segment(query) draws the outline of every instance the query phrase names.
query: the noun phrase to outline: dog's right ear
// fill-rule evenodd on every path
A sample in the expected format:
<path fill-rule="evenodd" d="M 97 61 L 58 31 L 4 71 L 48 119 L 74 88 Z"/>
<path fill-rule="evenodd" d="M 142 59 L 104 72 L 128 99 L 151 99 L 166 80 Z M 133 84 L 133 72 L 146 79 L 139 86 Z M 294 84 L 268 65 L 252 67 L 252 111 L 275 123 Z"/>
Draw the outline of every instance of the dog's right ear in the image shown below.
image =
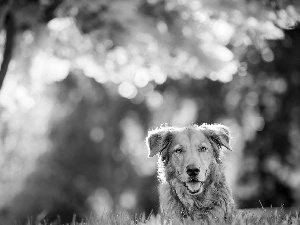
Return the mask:
<path fill-rule="evenodd" d="M 162 157 L 163 161 L 165 159 L 167 155 L 167 151 L 169 147 L 172 142 L 172 134 L 169 127 L 161 127 L 154 130 L 148 132 L 148 136 L 146 138 L 146 143 L 149 150 L 149 154 L 148 157 L 152 157 L 159 153 Z"/>

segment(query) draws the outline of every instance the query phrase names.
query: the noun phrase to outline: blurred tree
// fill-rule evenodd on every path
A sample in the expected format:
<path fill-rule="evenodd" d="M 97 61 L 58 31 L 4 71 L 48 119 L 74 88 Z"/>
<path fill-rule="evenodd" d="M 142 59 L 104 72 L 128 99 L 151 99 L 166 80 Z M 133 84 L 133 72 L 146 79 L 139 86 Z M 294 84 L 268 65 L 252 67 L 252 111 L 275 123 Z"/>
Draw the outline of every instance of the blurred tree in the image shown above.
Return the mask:
<path fill-rule="evenodd" d="M 49 137 L 52 144 L 50 151 L 40 157 L 35 165 L 37 169 L 27 177 L 24 183 L 24 187 L 2 211 L 0 215 L 1 221 L 9 221 L 13 220 L 26 221 L 28 217 L 33 216 L 42 219 L 46 216 L 52 221 L 60 214 L 62 222 L 68 222 L 72 219 L 73 214 L 77 214 L 77 221 L 83 219 L 93 211 L 101 210 L 116 210 L 121 197 L 125 191 L 131 190 L 137 195 L 136 203 L 129 207 L 129 211 L 142 213 L 146 208 L 150 212 L 153 208 L 153 202 L 157 202 L 157 197 L 152 197 L 156 190 L 155 186 L 149 187 L 149 178 L 140 177 L 135 171 L 131 163 L 120 149 L 122 134 L 120 125 L 127 113 L 134 112 L 139 115 L 139 122 L 146 130 L 149 114 L 147 108 L 142 104 L 133 104 L 128 100 L 117 95 L 110 96 L 102 85 L 89 78 L 79 75 L 70 74 L 66 79 L 55 86 L 55 93 L 57 101 L 53 109 Z M 145 187 L 150 193 L 144 197 Z M 152 185 L 155 179 L 152 175 L 151 180 Z"/>
<path fill-rule="evenodd" d="M 241 207 L 260 207 L 259 200 L 265 207 L 274 206 L 299 206 L 299 173 L 300 147 L 299 143 L 300 131 L 300 82 L 299 65 L 300 55 L 298 50 L 300 47 L 300 29 L 285 31 L 286 37 L 283 41 L 272 41 L 269 43 L 270 47 L 262 50 L 262 56 L 253 48 L 248 49 L 248 53 L 244 59 L 248 66 L 248 81 L 241 77 L 236 77 L 236 82 L 240 84 L 232 83 L 231 88 L 232 91 L 240 89 L 236 92 L 241 94 L 240 99 L 236 106 L 243 112 L 235 114 L 240 116 L 240 121 L 246 129 L 256 131 L 247 140 L 244 153 L 244 159 L 245 163 L 240 172 L 240 184 L 241 186 L 239 196 Z M 250 111 L 254 109 L 254 117 L 251 118 Z M 256 59 L 252 59 L 255 54 Z"/>
<path fill-rule="evenodd" d="M 273 24 L 283 27 L 291 27 L 299 20 L 299 2 L 290 0 L 280 1 L 222 1 L 218 0 L 206 2 L 196 0 L 185 2 L 177 2 L 165 0 L 153 1 L 136 1 L 132 0 L 120 1 L 66 1 L 49 0 L 43 1 L 19 0 L 2 2 L 0 8 L 3 12 L 1 28 L 4 21 L 10 22 L 15 18 L 16 30 L 21 31 L 27 29 L 34 30 L 56 17 L 73 19 L 82 32 L 88 34 L 95 48 L 96 52 L 101 54 L 118 46 L 127 46 L 127 51 L 131 50 L 129 45 L 133 44 L 138 47 L 139 54 L 144 55 L 147 59 L 143 66 L 150 62 L 165 67 L 165 72 L 175 74 L 186 72 L 197 77 L 207 75 L 213 72 L 221 73 L 220 80 L 224 74 L 232 75 L 235 71 L 234 61 L 228 65 L 233 59 L 232 52 L 225 47 L 229 42 L 236 46 L 254 44 L 261 45 L 263 38 L 278 38 L 283 36 L 282 31 Z M 4 77 L 10 56 L 5 56 L 3 60 L 2 78 Z M 169 65 L 175 59 L 179 64 L 172 71 Z M 10 46 L 11 38 L 7 38 L 6 46 Z M 190 66 L 183 70 L 188 60 Z M 58 41 L 63 41 L 61 37 L 54 37 Z M 164 59 L 163 66 L 161 60 L 162 56 Z M 57 22 L 53 28 L 57 29 Z M 66 55 L 59 55 L 65 58 Z"/>
<path fill-rule="evenodd" d="M 297 50 L 297 31 L 289 32 L 284 40 L 284 29 L 296 26 L 299 19 L 299 1 L 254 0 L 250 1 L 216 0 L 212 1 L 134 0 L 99 1 L 17 0 L 0 3 L 0 28 L 7 32 L 1 34 L 0 44 L 3 54 L 0 75 L 2 82 L 7 72 L 10 77 L 3 87 L 7 104 L 2 103 L 8 112 L 30 104 L 40 104 L 38 97 L 47 95 L 40 89 L 49 88 L 51 94 L 46 99 L 52 115 L 43 134 L 50 143 L 49 152 L 41 156 L 37 162 L 35 171 L 25 180 L 24 188 L 2 212 L 3 217 L 10 215 L 23 219 L 32 214 L 55 216 L 61 212 L 70 217 L 74 213 L 84 216 L 92 207 L 95 212 L 104 205 L 111 209 L 122 207 L 133 212 L 150 211 L 157 206 L 153 161 L 148 166 L 140 152 L 146 150 L 143 141 L 147 129 L 165 122 L 177 125 L 183 125 L 193 122 L 219 122 L 226 117 L 237 120 L 242 128 L 243 137 L 247 143 L 245 150 L 245 165 L 241 173 L 240 186 L 249 187 L 236 194 L 244 207 L 256 206 L 259 198 L 263 204 L 269 205 L 272 201 L 270 192 L 279 197 L 273 204 L 300 202 L 296 187 L 298 183 L 296 160 L 298 160 L 299 104 L 294 97 L 299 89 L 299 76 L 296 62 L 299 58 Z M 17 112 L 15 117 L 9 117 L 4 124 L 3 146 L 9 149 L 24 150 L 19 146 L 10 145 L 12 136 L 17 134 L 9 122 L 14 121 L 14 127 L 22 126 L 13 119 L 22 117 Z M 22 144 L 30 141 L 37 126 L 28 126 L 34 119 L 28 117 L 26 133 L 18 132 Z M 294 168 L 293 177 L 287 180 L 283 177 Z M 13 49 L 14 55 L 10 73 L 8 67 Z M 285 190 L 294 190 L 290 195 L 286 195 Z M 282 38 L 283 42 L 277 41 L 265 40 Z"/>

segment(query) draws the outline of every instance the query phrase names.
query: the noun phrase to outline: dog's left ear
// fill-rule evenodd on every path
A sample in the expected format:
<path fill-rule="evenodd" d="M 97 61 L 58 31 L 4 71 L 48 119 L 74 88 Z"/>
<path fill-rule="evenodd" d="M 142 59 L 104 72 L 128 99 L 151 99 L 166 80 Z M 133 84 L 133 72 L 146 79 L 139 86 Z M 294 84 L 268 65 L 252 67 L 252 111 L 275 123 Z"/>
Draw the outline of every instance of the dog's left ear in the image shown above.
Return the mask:
<path fill-rule="evenodd" d="M 149 150 L 149 157 L 152 157 L 159 153 L 162 157 L 164 159 L 167 153 L 167 151 L 172 141 L 172 135 L 169 127 L 161 127 L 154 130 L 148 132 L 148 136 L 146 138 L 146 143 Z"/>
<path fill-rule="evenodd" d="M 224 147 L 229 150 L 232 151 L 230 144 L 230 132 L 228 127 L 220 124 L 210 124 L 212 125 L 206 124 L 204 124 L 199 127 L 202 127 L 207 131 L 210 138 L 219 149 L 222 147 Z"/>

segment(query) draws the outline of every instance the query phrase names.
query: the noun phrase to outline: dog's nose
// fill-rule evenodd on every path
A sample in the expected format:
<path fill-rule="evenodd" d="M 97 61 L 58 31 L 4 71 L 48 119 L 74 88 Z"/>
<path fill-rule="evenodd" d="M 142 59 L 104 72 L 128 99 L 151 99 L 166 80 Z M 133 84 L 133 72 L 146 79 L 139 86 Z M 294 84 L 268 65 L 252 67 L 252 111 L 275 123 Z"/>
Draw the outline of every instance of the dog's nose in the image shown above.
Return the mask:
<path fill-rule="evenodd" d="M 194 177 L 198 175 L 200 171 L 201 170 L 194 165 L 189 165 L 185 168 L 187 169 L 186 172 L 189 176 Z"/>

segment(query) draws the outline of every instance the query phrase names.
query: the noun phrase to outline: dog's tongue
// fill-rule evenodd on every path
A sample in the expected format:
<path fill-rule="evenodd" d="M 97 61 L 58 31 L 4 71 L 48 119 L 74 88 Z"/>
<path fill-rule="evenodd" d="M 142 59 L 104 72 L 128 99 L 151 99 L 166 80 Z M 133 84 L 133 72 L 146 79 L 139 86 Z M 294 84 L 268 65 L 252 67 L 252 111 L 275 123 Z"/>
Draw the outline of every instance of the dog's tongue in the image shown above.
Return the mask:
<path fill-rule="evenodd" d="M 202 187 L 203 189 L 201 182 L 188 182 L 187 185 L 188 190 L 189 188 L 190 193 L 194 194 L 197 193 L 201 193 L 202 191 Z"/>

